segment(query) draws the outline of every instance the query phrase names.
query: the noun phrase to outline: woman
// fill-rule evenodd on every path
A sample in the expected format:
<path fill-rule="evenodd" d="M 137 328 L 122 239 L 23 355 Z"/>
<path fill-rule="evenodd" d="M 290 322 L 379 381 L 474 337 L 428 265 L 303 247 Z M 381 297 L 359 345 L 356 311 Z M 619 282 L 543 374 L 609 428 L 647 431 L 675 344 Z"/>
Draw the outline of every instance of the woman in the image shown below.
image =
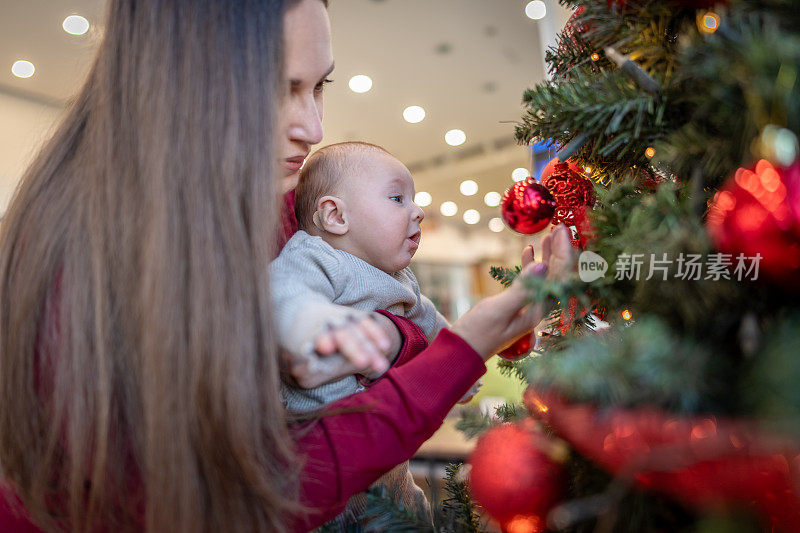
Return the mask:
<path fill-rule="evenodd" d="M 321 114 L 321 94 L 309 101 L 308 81 L 317 95 L 326 70 L 307 74 L 292 71 L 292 15 L 328 25 L 321 0 L 301 0 L 288 3 L 286 81 L 281 75 L 283 2 L 279 0 L 213 0 L 199 5 L 193 0 L 112 0 L 104 38 L 87 80 L 54 136 L 28 170 L 3 222 L 0 254 L 0 464 L 9 502 L 0 502 L 0 530 L 34 531 L 27 512 L 46 530 L 280 531 L 312 528 L 339 512 L 347 498 L 411 455 L 484 368 L 482 360 L 530 327 L 535 310 L 523 314 L 524 292 L 519 286 L 478 305 L 413 360 L 402 353 L 396 367 L 367 392 L 347 399 L 335 407 L 371 409 L 328 416 L 295 435 L 288 431 L 278 392 L 278 355 L 270 337 L 271 319 L 265 266 L 274 254 L 279 184 L 273 179 L 275 162 L 305 155 L 321 134 L 318 116 L 312 133 L 292 133 L 296 116 Z M 346 453 L 365 442 L 387 446 L 378 460 Z M 305 29 L 301 40 L 329 50 L 329 40 Z M 280 95 L 287 92 L 289 106 L 278 130 Z M 403 352 L 414 353 L 413 339 L 407 337 Z M 276 131 L 286 132 L 283 146 Z"/>

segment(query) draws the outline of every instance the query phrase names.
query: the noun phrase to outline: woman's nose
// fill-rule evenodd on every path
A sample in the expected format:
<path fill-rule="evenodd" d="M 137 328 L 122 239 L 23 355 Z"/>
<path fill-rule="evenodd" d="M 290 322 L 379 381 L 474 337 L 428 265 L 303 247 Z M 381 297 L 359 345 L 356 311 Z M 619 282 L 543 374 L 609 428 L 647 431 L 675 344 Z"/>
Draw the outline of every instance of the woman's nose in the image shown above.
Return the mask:
<path fill-rule="evenodd" d="M 289 134 L 292 140 L 299 141 L 312 145 L 317 144 L 321 141 L 323 136 L 322 119 L 322 108 L 312 99 L 308 99 L 301 102 L 297 102 L 292 111 Z"/>

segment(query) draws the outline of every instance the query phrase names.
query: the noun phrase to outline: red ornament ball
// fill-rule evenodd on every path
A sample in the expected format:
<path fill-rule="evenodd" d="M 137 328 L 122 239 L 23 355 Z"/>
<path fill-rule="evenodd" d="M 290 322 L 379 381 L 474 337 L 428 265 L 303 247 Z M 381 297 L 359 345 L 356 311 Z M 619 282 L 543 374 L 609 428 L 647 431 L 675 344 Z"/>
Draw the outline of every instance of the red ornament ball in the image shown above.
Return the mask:
<path fill-rule="evenodd" d="M 585 170 L 569 159 L 563 162 L 556 158 L 552 158 L 545 166 L 542 171 L 540 179 L 544 182 L 548 178 L 558 169 L 559 173 L 563 174 L 568 172 L 575 176 L 583 177 Z"/>
<path fill-rule="evenodd" d="M 526 234 L 534 234 L 545 228 L 550 222 L 556 207 L 555 200 L 546 187 L 537 182 L 533 178 L 529 177 L 517 183 L 506 191 L 501 202 L 502 217 L 509 228 L 519 233 Z"/>
<path fill-rule="evenodd" d="M 468 461 L 471 466 L 469 477 L 471 496 L 495 519 L 503 525 L 524 519 L 544 525 L 549 511 L 562 498 L 564 478 L 562 466 L 551 459 L 547 452 L 551 452 L 556 447 L 548 437 L 517 424 L 502 424 L 487 431 L 479 439 Z"/>
<path fill-rule="evenodd" d="M 531 349 L 531 343 L 532 335 L 525 335 L 516 341 L 508 347 L 497 354 L 500 357 L 509 361 L 516 361 L 522 359 L 530 353 Z"/>
<path fill-rule="evenodd" d="M 594 187 L 591 181 L 587 177 L 584 169 L 569 160 L 562 162 L 555 157 L 544 168 L 541 175 L 541 182 L 552 194 L 556 202 L 556 209 L 552 220 L 552 224 L 563 224 L 570 228 L 574 227 L 576 231 L 571 238 L 572 246 L 584 249 L 593 233 L 587 217 L 587 212 L 595 203 Z"/>
<path fill-rule="evenodd" d="M 774 281 L 797 286 L 800 272 L 800 161 L 787 168 L 775 167 L 766 160 L 759 160 L 754 168 L 740 168 L 715 196 L 707 217 L 707 229 L 720 253 L 732 254 L 732 269 L 738 264 L 737 257 L 741 253 L 748 259 L 760 254 L 759 278 L 764 275 Z M 745 279 L 753 279 L 751 273 Z"/>

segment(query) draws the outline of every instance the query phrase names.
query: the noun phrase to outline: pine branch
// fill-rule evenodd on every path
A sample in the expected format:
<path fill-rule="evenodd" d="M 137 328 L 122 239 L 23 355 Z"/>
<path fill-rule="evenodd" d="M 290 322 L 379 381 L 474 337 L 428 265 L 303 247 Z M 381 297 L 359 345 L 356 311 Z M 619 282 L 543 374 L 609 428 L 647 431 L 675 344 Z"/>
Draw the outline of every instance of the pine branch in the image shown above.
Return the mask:
<path fill-rule="evenodd" d="M 524 368 L 520 365 L 520 361 L 513 362 L 504 359 L 498 358 L 497 367 L 501 375 L 516 379 L 523 383 L 527 382 L 526 376 Z"/>
<path fill-rule="evenodd" d="M 766 345 L 759 355 L 754 358 L 754 368 L 747 376 L 743 384 L 743 388 L 755 413 L 763 420 L 781 432 L 793 435 L 797 438 L 800 434 L 800 387 L 797 386 L 800 381 L 800 367 L 797 360 L 797 355 L 800 351 L 800 312 L 784 312 L 775 320 L 768 324 L 764 334 Z"/>
<path fill-rule="evenodd" d="M 447 496 L 443 501 L 441 514 L 435 522 L 439 533 L 482 533 L 486 531 L 480 519 L 481 515 L 476 505 L 472 501 L 466 481 L 459 481 L 457 476 L 463 463 L 454 463 L 446 466 L 446 475 L 445 484 L 443 489 Z"/>
<path fill-rule="evenodd" d="M 490 267 L 490 274 L 492 278 L 500 282 L 503 286 L 507 288 L 519 274 L 521 270 L 521 266 L 517 266 L 512 269 L 503 267 L 494 267 Z"/>
<path fill-rule="evenodd" d="M 382 532 L 386 531 L 397 532 L 433 532 L 435 528 L 426 520 L 419 517 L 413 512 L 402 505 L 389 495 L 385 484 L 377 487 L 372 487 L 367 490 L 367 505 L 364 518 L 366 524 L 364 528 L 364 532 Z"/>
<path fill-rule="evenodd" d="M 529 415 L 522 404 L 506 403 L 499 406 L 495 409 L 495 414 L 501 423 L 514 422 L 525 418 Z"/>
<path fill-rule="evenodd" d="M 471 439 L 479 435 L 497 423 L 489 416 L 483 413 L 477 408 L 462 409 L 461 415 L 455 426 L 457 430 L 461 431 L 467 439 Z"/>
<path fill-rule="evenodd" d="M 736 168 L 762 156 L 754 141 L 767 124 L 788 128 L 800 136 L 800 101 L 796 96 L 800 90 L 800 36 L 795 28 L 788 30 L 775 12 L 732 12 L 724 18 L 718 31 L 709 37 L 695 34 L 680 55 L 681 73 L 676 79 L 676 105 L 687 111 L 683 126 L 657 147 L 657 155 L 670 169 L 684 180 L 690 179 L 696 167 L 701 170 L 706 184 L 717 185 L 732 175 Z"/>
<path fill-rule="evenodd" d="M 528 143 L 536 139 L 552 139 L 563 146 L 580 134 L 587 134 L 591 140 L 577 152 L 576 159 L 600 158 L 615 163 L 618 171 L 622 172 L 634 166 L 647 166 L 646 149 L 654 144 L 673 128 L 667 115 L 668 101 L 643 92 L 621 72 L 610 72 L 600 77 L 584 70 L 574 70 L 569 83 L 551 84 L 542 84 L 524 93 L 523 100 L 528 109 L 521 122 L 516 128 L 516 137 L 519 143 Z"/>
<path fill-rule="evenodd" d="M 613 405 L 631 406 L 644 404 L 661 406 L 667 409 L 685 412 L 692 412 L 711 407 L 726 384 L 715 380 L 708 370 L 714 360 L 710 352 L 696 344 L 681 338 L 655 318 L 644 318 L 632 326 L 622 325 L 601 336 L 570 337 L 562 351 L 531 359 L 526 362 L 526 372 L 531 383 L 541 387 L 551 387 L 575 401 L 588 401 L 602 406 Z"/>
<path fill-rule="evenodd" d="M 582 30 L 581 34 L 590 49 L 602 54 L 602 50 L 609 46 L 633 57 L 639 65 L 652 75 L 668 83 L 676 70 L 677 35 L 682 28 L 694 23 L 695 11 L 691 9 L 677 9 L 673 3 L 662 2 L 651 0 L 626 0 L 623 7 L 617 1 L 597 2 L 587 0 L 578 3 L 584 8 L 582 14 L 574 18 L 574 25 Z"/>

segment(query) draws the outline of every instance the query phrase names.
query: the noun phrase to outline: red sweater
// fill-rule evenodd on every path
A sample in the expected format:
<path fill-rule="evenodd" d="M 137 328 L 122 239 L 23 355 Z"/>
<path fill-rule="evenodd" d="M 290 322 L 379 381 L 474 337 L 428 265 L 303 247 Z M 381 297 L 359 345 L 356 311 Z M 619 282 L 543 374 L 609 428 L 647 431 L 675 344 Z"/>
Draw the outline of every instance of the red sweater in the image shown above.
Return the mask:
<path fill-rule="evenodd" d="M 304 462 L 301 477 L 301 503 L 314 510 L 308 516 L 290 518 L 292 530 L 307 531 L 323 524 L 341 512 L 350 496 L 366 489 L 383 474 L 398 464 L 409 459 L 423 443 L 438 429 L 447 413 L 485 371 L 483 359 L 462 339 L 448 330 L 442 330 L 435 340 L 425 349 L 427 341 L 417 326 L 409 320 L 387 314 L 399 328 L 404 338 L 403 348 L 392 368 L 366 391 L 347 397 L 331 405 L 332 409 L 369 407 L 367 410 L 323 417 L 308 432 L 298 431 L 296 443 L 298 454 Z M 13 500 L 11 505 L 0 494 L 0 532 L 35 533 L 40 531 L 25 516 L 24 510 L 10 491 L 0 488 L 0 492 Z M 291 234 L 293 220 L 287 225 L 285 216 L 281 247 Z M 286 199 L 284 214 L 293 214 L 293 192 Z"/>

